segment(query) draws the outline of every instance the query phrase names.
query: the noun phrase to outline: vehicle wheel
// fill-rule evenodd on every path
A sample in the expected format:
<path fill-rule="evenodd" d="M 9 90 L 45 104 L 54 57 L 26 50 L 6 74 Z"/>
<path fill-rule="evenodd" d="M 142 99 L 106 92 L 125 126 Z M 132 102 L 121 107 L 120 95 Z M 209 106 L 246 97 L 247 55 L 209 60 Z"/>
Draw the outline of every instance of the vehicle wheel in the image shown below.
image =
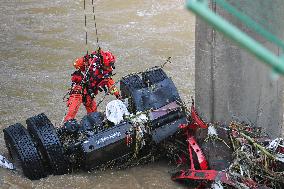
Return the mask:
<path fill-rule="evenodd" d="M 10 126 L 3 131 L 4 133 L 4 139 L 9 152 L 13 160 L 13 162 L 18 162 L 22 168 L 23 174 L 30 179 L 33 180 L 39 179 L 47 176 L 46 172 L 44 171 L 44 167 L 42 162 L 41 157 L 34 143 L 33 142 L 31 137 L 25 128 L 21 124 L 17 123 L 15 124 Z M 20 167 L 15 167 L 18 168 Z"/>
<path fill-rule="evenodd" d="M 130 93 L 134 90 L 140 89 L 146 87 L 145 85 L 139 76 L 140 75 L 134 74 L 132 75 L 124 76 L 120 82 L 120 87 L 122 98 L 127 98 L 132 94 Z"/>
<path fill-rule="evenodd" d="M 156 69 L 153 69 L 142 73 L 142 79 L 144 83 L 148 86 L 150 86 L 156 83 L 163 81 L 163 80 L 168 78 L 168 77 L 164 71 L 160 68 Z"/>
<path fill-rule="evenodd" d="M 30 118 L 26 120 L 28 131 L 29 131 L 36 142 L 37 145 L 44 158 L 44 162 L 48 169 L 52 171 L 50 172 L 57 175 L 65 174 L 68 173 L 69 165 L 64 155 L 63 148 L 55 129 L 53 125 L 44 113 L 43 115 L 43 113 L 36 116 Z"/>

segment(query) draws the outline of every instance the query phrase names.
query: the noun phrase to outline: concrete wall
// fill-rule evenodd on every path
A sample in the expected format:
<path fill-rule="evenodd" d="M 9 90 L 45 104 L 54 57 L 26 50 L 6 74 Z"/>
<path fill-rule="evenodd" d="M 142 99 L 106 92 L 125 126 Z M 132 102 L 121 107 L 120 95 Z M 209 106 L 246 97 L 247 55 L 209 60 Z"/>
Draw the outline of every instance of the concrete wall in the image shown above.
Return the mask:
<path fill-rule="evenodd" d="M 195 95 L 197 109 L 206 121 L 218 121 L 224 123 L 229 123 L 232 118 L 248 121 L 257 126 L 263 127 L 272 136 L 277 136 L 282 133 L 283 111 L 282 79 L 276 80 L 271 80 L 271 69 L 257 60 L 251 55 L 247 53 L 221 34 L 217 32 L 197 17 L 196 24 L 196 58 L 195 75 L 196 97 Z M 229 20 L 233 19 L 217 8 L 210 2 L 211 8 L 227 18 Z M 265 41 L 260 41 L 266 46 L 278 54 L 278 49 Z M 245 29 L 240 23 L 234 22 L 240 27 Z M 257 38 L 256 34 L 250 34 L 255 36 Z"/>

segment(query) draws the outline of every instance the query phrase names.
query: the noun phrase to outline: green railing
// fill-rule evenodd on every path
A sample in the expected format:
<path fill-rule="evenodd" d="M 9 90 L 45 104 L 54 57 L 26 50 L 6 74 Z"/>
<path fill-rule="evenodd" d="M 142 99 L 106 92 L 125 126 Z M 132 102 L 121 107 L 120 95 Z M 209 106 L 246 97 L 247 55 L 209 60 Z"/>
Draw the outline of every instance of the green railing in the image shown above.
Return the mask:
<path fill-rule="evenodd" d="M 187 8 L 194 13 L 199 16 L 204 20 L 211 25 L 216 29 L 234 41 L 249 52 L 254 55 L 260 60 L 268 65 L 272 67 L 273 71 L 284 75 L 284 57 L 279 56 L 271 51 L 265 47 L 263 45 L 229 22 L 222 17 L 211 10 L 208 5 L 208 0 L 187 0 Z M 284 43 L 274 35 L 255 22 L 246 15 L 241 13 L 228 3 L 223 0 L 214 0 L 217 4 L 226 10 L 231 14 L 236 17 L 249 27 L 253 27 L 254 31 L 262 36 L 262 37 L 275 44 L 282 49 L 284 49 Z"/>

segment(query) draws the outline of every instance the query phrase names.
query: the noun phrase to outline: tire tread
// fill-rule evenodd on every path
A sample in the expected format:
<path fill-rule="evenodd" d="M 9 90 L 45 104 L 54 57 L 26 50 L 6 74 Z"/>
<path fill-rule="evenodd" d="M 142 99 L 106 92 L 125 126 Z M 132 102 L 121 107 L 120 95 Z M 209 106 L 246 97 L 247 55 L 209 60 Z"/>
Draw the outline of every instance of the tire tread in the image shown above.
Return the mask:
<path fill-rule="evenodd" d="M 4 130 L 4 136 L 5 142 L 7 147 L 10 146 L 17 153 L 18 157 L 12 157 L 13 159 L 15 158 L 19 158 L 19 160 L 22 166 L 23 172 L 25 176 L 32 180 L 36 180 L 47 176 L 46 171 L 45 173 L 44 168 L 41 157 L 31 137 L 27 131 L 23 126 L 23 125 L 19 123 L 15 123 L 17 124 L 12 125 L 5 129 Z M 8 148 L 10 151 L 11 149 Z"/>
<path fill-rule="evenodd" d="M 37 115 L 30 118 L 26 120 L 28 131 L 29 131 L 36 142 L 44 158 L 44 161 L 47 167 L 50 168 L 51 172 L 56 175 L 60 175 L 68 173 L 69 166 L 64 154 L 63 148 L 54 126 L 44 113 Z"/>

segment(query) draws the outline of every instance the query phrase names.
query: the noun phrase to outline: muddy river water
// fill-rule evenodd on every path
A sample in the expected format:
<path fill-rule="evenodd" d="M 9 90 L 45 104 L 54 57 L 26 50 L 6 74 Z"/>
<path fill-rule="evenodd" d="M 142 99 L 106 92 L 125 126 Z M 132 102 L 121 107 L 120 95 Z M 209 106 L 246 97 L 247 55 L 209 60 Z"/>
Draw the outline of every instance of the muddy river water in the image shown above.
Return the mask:
<path fill-rule="evenodd" d="M 85 47 L 84 19 L 83 0 L 0 0 L 0 127 L 1 131 L 0 138 L 0 154 L 7 154 L 3 137 L 2 129 L 16 122 L 24 123 L 27 118 L 44 111 L 54 124 L 59 124 L 64 116 L 66 107 L 62 99 L 70 84 L 70 75 L 73 71 L 72 63 L 78 57 L 83 55 L 87 48 L 91 49 L 96 47 L 96 41 L 94 25 L 92 18 L 92 11 L 91 0 L 86 0 L 87 28 L 89 36 L 89 46 Z M 153 66 L 160 65 L 171 55 L 173 63 L 165 65 L 165 71 L 174 81 L 183 99 L 187 102 L 194 93 L 194 29 L 195 17 L 184 8 L 185 1 L 179 0 L 96 0 L 95 5 L 100 46 L 113 52 L 117 59 L 115 80 L 131 72 L 137 72 Z M 184 188 L 183 186 L 171 181 L 166 162 L 159 162 L 124 170 L 86 173 L 82 171 L 62 176 L 52 176 L 36 181 L 30 181 L 16 172 L 0 169 L 0 188 L 134 188 Z M 78 117 L 82 117 L 86 111 L 81 107 Z M 102 112 L 105 102 L 99 108 Z M 102 95 L 98 95 L 97 100 L 101 99 Z M 108 101 L 114 97 L 108 97 Z"/>

